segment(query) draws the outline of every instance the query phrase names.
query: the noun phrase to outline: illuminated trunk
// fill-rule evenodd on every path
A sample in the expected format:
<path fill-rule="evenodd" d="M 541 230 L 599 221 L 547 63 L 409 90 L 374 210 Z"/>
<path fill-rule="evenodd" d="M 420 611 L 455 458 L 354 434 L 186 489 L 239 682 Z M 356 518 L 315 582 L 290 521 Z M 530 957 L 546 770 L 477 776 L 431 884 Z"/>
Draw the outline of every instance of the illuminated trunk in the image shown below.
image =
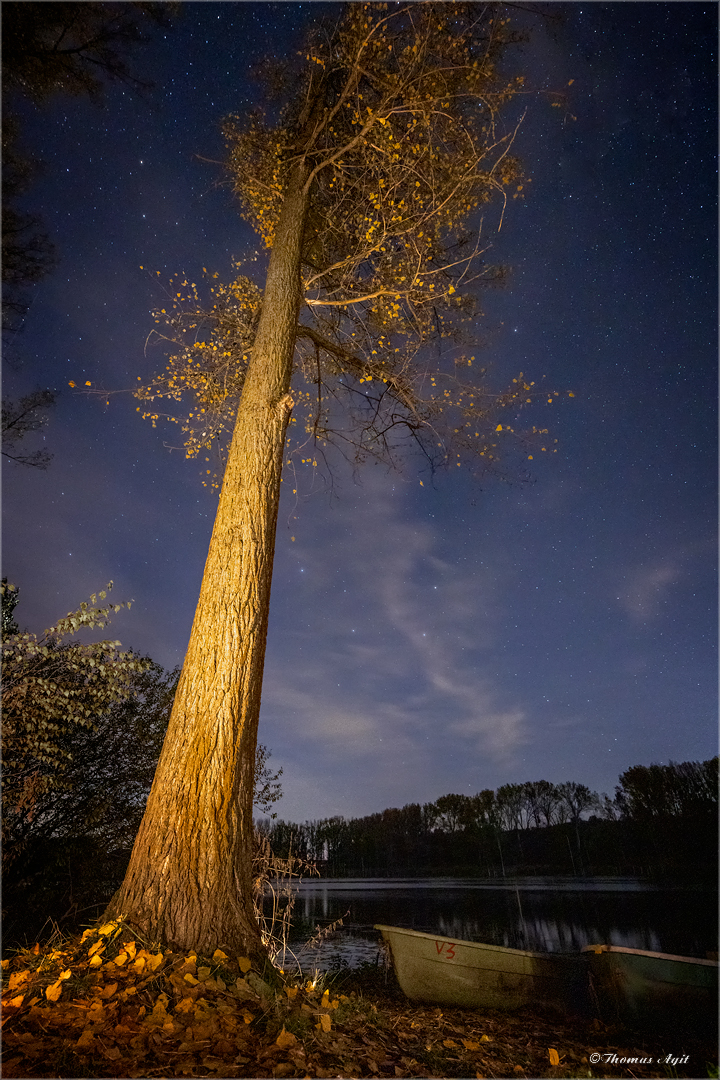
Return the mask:
<path fill-rule="evenodd" d="M 293 402 L 289 394 L 300 293 L 300 254 L 307 207 L 304 170 L 299 167 L 289 183 L 270 259 L 262 311 L 232 441 L 188 649 L 158 767 L 124 882 L 107 911 L 110 916 L 124 915 L 148 936 L 184 950 L 211 953 L 221 945 L 262 962 L 265 956 L 253 910 L 251 871 L 253 837 L 252 790 L 281 475 L 286 429 Z"/>

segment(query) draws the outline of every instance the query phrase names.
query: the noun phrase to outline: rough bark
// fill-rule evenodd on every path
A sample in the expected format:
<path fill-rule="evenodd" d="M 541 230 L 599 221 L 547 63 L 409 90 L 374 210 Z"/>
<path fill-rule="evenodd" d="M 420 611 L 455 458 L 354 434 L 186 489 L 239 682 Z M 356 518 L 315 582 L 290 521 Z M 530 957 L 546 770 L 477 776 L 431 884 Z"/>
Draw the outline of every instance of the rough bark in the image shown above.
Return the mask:
<path fill-rule="evenodd" d="M 108 908 L 108 916 L 123 915 L 149 935 L 181 949 L 209 953 L 222 945 L 262 962 L 265 955 L 253 910 L 251 872 L 253 839 L 252 790 L 281 475 L 286 429 L 292 407 L 290 387 L 300 293 L 300 255 L 307 207 L 306 170 L 300 165 L 289 181 L 271 255 L 262 312 L 235 427 L 190 640 L 159 764 L 123 884 Z"/>

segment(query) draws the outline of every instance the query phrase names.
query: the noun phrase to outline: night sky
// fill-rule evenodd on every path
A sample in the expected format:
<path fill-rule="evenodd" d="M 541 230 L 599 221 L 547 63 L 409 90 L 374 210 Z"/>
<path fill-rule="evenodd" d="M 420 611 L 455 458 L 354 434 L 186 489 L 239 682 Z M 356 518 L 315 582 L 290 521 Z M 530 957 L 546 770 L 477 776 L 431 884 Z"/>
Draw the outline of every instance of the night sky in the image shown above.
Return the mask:
<path fill-rule="evenodd" d="M 335 474 L 333 496 L 310 471 L 300 477 L 298 505 L 286 489 L 280 509 L 260 736 L 284 771 L 280 817 L 297 821 L 339 814 L 348 817 L 525 780 L 577 781 L 613 795 L 619 773 L 633 764 L 705 759 L 717 752 L 716 649 L 716 415 L 717 397 L 716 74 L 717 6 L 691 3 L 558 4 L 566 19 L 557 28 L 533 19 L 533 40 L 506 61 L 533 88 L 568 89 L 568 110 L 551 108 L 547 96 L 531 94 L 516 148 L 532 177 L 526 200 L 510 203 L 492 257 L 512 268 L 508 287 L 484 296 L 483 357 L 499 387 L 519 373 L 575 395 L 536 414 L 558 440 L 558 453 L 534 455 L 532 483 L 475 482 L 465 474 L 391 473 L 374 466 Z M 41 213 L 61 255 L 58 268 L 35 288 L 25 327 L 6 354 L 4 393 L 14 396 L 45 385 L 61 391 L 43 443 L 55 455 L 47 473 L 9 463 L 4 470 L 4 574 L 20 588 L 19 624 L 38 633 L 113 578 L 113 599 L 136 601 L 113 619 L 109 634 L 170 668 L 183 662 L 217 501 L 201 484 L 200 464 L 168 449 L 178 430 L 142 422 L 130 393 L 90 398 L 68 388 L 69 380 L 112 392 L 130 389 L 165 365 L 161 349 L 144 346 L 170 275 L 180 272 L 199 282 L 203 266 L 228 278 L 233 258 L 250 258 L 259 243 L 240 217 L 219 168 L 196 158 L 222 159 L 221 117 L 257 99 L 247 69 L 261 55 L 299 49 L 301 30 L 320 4 L 184 3 L 181 19 L 134 56 L 134 67 L 157 83 L 146 102 L 118 84 L 107 89 L 104 108 L 77 98 L 26 111 L 25 142 L 47 165 L 27 204 Z"/>

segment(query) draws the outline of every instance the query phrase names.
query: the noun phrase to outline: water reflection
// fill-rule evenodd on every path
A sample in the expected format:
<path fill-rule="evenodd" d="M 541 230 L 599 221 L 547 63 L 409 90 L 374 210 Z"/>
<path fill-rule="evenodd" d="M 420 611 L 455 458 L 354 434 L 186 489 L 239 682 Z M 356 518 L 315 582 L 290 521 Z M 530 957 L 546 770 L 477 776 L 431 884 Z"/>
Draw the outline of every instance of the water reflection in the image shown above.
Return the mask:
<path fill-rule="evenodd" d="M 577 879 L 522 879 L 502 882 L 455 879 L 318 879 L 302 882 L 297 896 L 291 944 L 296 953 L 316 929 L 344 917 L 344 930 L 310 953 L 302 949 L 304 970 L 311 966 L 321 969 L 343 962 L 349 966 L 378 957 L 378 934 L 372 928 L 376 922 L 402 926 L 445 936 L 543 952 L 574 952 L 591 943 L 606 943 L 653 951 L 704 957 L 708 950 L 717 950 L 717 898 L 706 893 L 658 889 L 632 879 L 596 879 L 579 883 Z"/>

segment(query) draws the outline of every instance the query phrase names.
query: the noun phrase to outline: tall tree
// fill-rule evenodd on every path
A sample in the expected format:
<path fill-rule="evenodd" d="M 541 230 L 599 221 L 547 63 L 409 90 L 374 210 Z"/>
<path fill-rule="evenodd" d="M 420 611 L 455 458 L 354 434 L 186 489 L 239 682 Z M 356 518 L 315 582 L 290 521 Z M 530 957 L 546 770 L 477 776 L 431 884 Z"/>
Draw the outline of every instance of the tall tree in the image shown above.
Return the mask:
<path fill-rule="evenodd" d="M 419 448 L 431 465 L 473 459 L 483 467 L 495 464 L 507 425 L 534 393 L 521 376 L 501 395 L 470 377 L 473 358 L 462 351 L 463 320 L 475 315 L 477 286 L 493 272 L 483 263 L 482 209 L 496 195 L 503 205 L 522 185 L 520 167 L 510 154 L 517 116 L 503 129 L 502 120 L 523 82 L 499 75 L 497 64 L 514 35 L 501 9 L 493 5 L 430 2 L 403 6 L 352 3 L 325 18 L 282 85 L 287 104 L 270 124 L 261 113 L 226 121 L 231 176 L 246 215 L 271 249 L 263 293 L 243 277 L 217 290 L 213 308 L 197 304 L 192 282 L 166 317 L 176 346 L 167 371 L 139 394 L 147 399 L 194 390 L 197 404 L 185 421 L 188 453 L 198 453 L 237 409 L 199 601 L 164 747 L 124 883 L 107 910 L 184 949 L 211 950 L 223 943 L 261 962 L 265 956 L 251 904 L 252 787 L 278 505 L 288 423 L 299 422 L 318 454 L 332 442 L 355 457 L 391 460 L 408 447 Z M 302 405 L 301 418 L 291 417 L 294 405 Z"/>
<path fill-rule="evenodd" d="M 523 784 L 507 783 L 496 790 L 496 808 L 499 822 L 503 828 L 508 831 L 527 827 L 528 811 L 526 792 Z"/>
<path fill-rule="evenodd" d="M 41 279 L 55 264 L 54 247 L 44 230 L 38 217 L 19 208 L 18 201 L 30 185 L 39 164 L 21 150 L 17 103 L 22 100 L 40 107 L 57 95 L 86 96 L 99 101 L 107 82 L 120 81 L 139 91 L 152 85 L 134 72 L 127 55 L 148 37 L 151 29 L 168 25 L 180 5 L 140 0 L 133 2 L 36 2 L 32 0 L 11 0 L 3 4 L 2 32 L 3 162 L 2 264 L 3 296 L 3 329 L 17 330 L 28 308 L 26 288 Z"/>
<path fill-rule="evenodd" d="M 437 799 L 434 804 L 435 816 L 434 828 L 444 832 L 452 834 L 460 831 L 472 824 L 473 816 L 473 803 L 471 797 L 461 794 L 448 794 Z"/>
<path fill-rule="evenodd" d="M 256 750 L 253 787 L 253 807 L 263 813 L 269 813 L 271 818 L 275 819 L 278 815 L 270 808 L 282 798 L 282 786 L 279 782 L 284 770 L 280 768 L 277 772 L 272 772 L 269 763 L 271 752 L 264 744 L 258 744 Z"/>
<path fill-rule="evenodd" d="M 564 820 L 568 820 L 576 825 L 584 812 L 598 808 L 600 801 L 597 793 L 590 790 L 586 785 L 570 781 L 557 785 L 556 790 L 559 797 L 559 808 Z"/>
<path fill-rule="evenodd" d="M 10 399 L 2 399 L 2 455 L 22 465 L 43 469 L 47 468 L 52 456 L 47 450 L 43 449 L 28 452 L 18 448 L 18 444 L 29 434 L 40 431 L 48 421 L 47 410 L 55 405 L 56 397 L 51 390 L 37 390 L 14 401 Z"/>
<path fill-rule="evenodd" d="M 666 765 L 633 766 L 620 775 L 616 798 L 619 808 L 625 816 L 639 820 L 647 820 L 665 818 L 703 809 L 711 812 L 717 808 L 718 794 L 718 756 L 703 762 L 670 762 Z"/>
<path fill-rule="evenodd" d="M 7 0 L 2 8 L 2 330 L 8 347 L 23 326 L 31 302 L 30 288 L 43 279 L 57 264 L 57 251 L 38 214 L 29 211 L 22 203 L 42 164 L 23 148 L 19 102 L 41 107 L 57 95 L 86 96 L 99 100 L 107 82 L 120 81 L 140 91 L 152 85 L 133 72 L 127 53 L 148 38 L 149 29 L 168 25 L 180 5 L 140 0 L 133 2 L 36 2 L 32 0 Z M 56 394 L 45 388 L 18 400 L 4 399 L 2 416 L 3 454 L 18 464 L 46 469 L 52 455 L 43 449 L 30 453 L 17 452 L 16 442 L 48 420 L 40 411 L 54 404 Z"/>
<path fill-rule="evenodd" d="M 22 208 L 21 203 L 23 197 L 31 186 L 40 165 L 21 150 L 18 143 L 19 129 L 17 118 L 6 114 L 2 122 L 2 159 L 3 163 L 2 186 L 2 332 L 15 333 L 21 328 L 29 306 L 28 289 L 42 279 L 55 265 L 55 249 L 43 227 L 40 217 Z"/>
<path fill-rule="evenodd" d="M 131 2 L 98 2 L 94 0 L 68 0 L 64 2 L 38 2 L 34 0 L 9 0 L 3 7 L 2 41 L 4 93 L 18 91 L 36 104 L 43 103 L 56 93 L 99 98 L 107 80 L 121 81 L 134 88 L 147 88 L 150 84 L 135 73 L 128 60 L 128 52 L 145 40 L 153 27 L 169 25 L 169 16 L 177 12 L 180 4 L 135 0 Z"/>

